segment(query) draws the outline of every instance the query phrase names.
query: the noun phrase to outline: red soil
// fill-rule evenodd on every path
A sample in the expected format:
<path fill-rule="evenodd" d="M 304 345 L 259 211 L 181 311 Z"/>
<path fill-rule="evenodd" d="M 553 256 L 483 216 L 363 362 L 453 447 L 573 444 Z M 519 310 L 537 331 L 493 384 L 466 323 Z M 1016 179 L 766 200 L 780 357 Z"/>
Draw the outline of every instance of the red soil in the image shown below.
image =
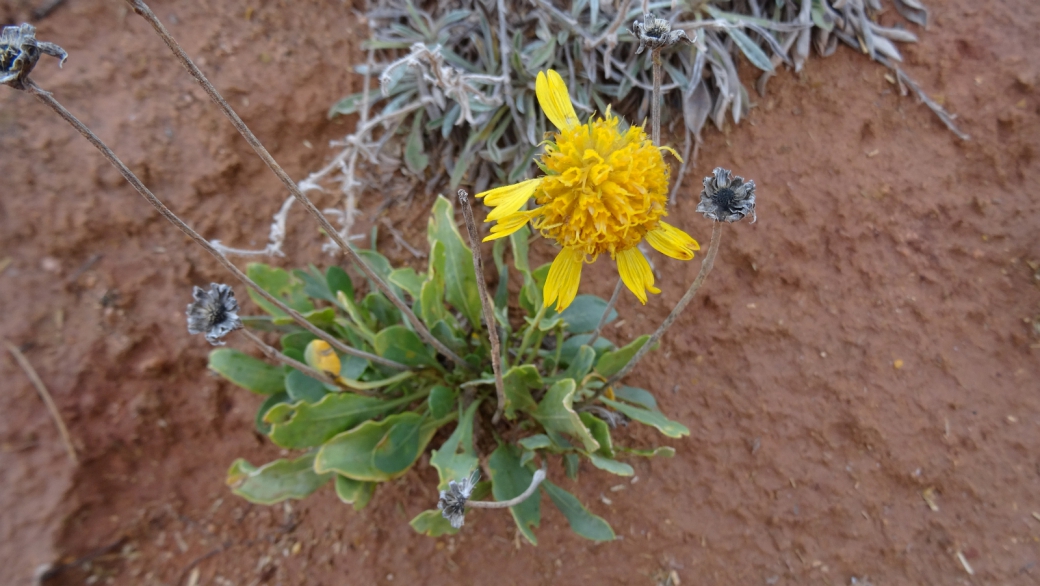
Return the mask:
<path fill-rule="evenodd" d="M 720 259 L 701 295 L 656 353 L 629 379 L 655 392 L 665 413 L 691 428 L 691 437 L 672 442 L 630 425 L 632 442 L 673 444 L 679 454 L 672 460 L 635 461 L 638 483 L 583 468 L 581 484 L 559 480 L 613 525 L 621 540 L 594 546 L 571 533 L 563 517 L 546 506 L 537 548 L 522 544 L 505 512 L 476 512 L 454 539 L 416 536 L 406 521 L 436 502 L 436 472 L 423 462 L 357 514 L 326 489 L 293 506 L 251 507 L 224 486 L 225 468 L 239 455 L 257 464 L 279 457 L 279 450 L 252 431 L 258 398 L 205 373 L 206 343 L 185 332 L 183 313 L 192 285 L 228 280 L 213 261 L 153 212 L 96 151 L 31 96 L 0 88 L 0 267 L 0 337 L 19 345 L 47 383 L 80 451 L 80 466 L 71 465 L 43 405 L 14 360 L 0 358 L 0 584 L 25 584 L 39 564 L 91 560 L 59 567 L 47 584 L 80 584 L 91 575 L 113 584 L 185 584 L 197 569 L 198 584 L 585 583 L 649 584 L 674 570 L 685 584 L 1023 584 L 1040 577 L 1040 202 L 1040 44 L 1040 5 L 1033 1 L 930 0 L 934 25 L 904 50 L 907 72 L 954 113 L 972 141 L 959 141 L 913 98 L 900 97 L 882 69 L 849 49 L 810 63 L 804 75 L 780 74 L 744 124 L 721 133 L 712 131 L 671 218 L 705 244 L 711 227 L 693 211 L 701 177 L 721 165 L 757 182 L 759 223 L 726 226 Z M 46 60 L 33 77 L 96 131 L 167 203 L 206 236 L 237 246 L 261 246 L 284 192 L 146 26 L 121 3 L 88 0 L 66 3 L 39 24 L 39 38 L 61 44 L 72 56 L 62 71 Z M 361 84 L 348 70 L 362 34 L 350 9 L 321 2 L 266 2 L 248 11 L 238 2 L 156 3 L 157 12 L 294 178 L 302 178 L 332 154 L 324 145 L 352 129 L 353 120 L 325 120 L 327 106 Z M 644 307 L 625 297 L 615 337 L 625 342 L 663 318 L 699 267 L 658 260 L 663 293 Z M 300 213 L 292 218 L 286 266 L 326 262 L 314 224 Z M 423 248 L 426 195 L 387 213 L 412 244 Z M 583 287 L 606 295 L 614 280 L 603 261 L 587 270 Z M 25 20 L 27 2 L 0 2 L 3 23 Z M 363 203 L 365 230 L 384 198 L 374 190 Z M 411 259 L 385 234 L 380 248 L 399 261 Z"/>

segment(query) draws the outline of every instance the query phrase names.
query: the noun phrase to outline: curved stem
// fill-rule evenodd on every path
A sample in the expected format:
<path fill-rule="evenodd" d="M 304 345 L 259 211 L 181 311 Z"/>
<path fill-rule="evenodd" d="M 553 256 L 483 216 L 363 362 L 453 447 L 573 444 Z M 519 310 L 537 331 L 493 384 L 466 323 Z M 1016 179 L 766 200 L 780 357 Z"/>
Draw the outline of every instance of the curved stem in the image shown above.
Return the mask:
<path fill-rule="evenodd" d="M 721 238 L 722 226 L 721 222 L 713 222 L 713 227 L 710 245 L 696 278 L 687 291 L 667 317 L 635 355 L 619 372 L 609 378 L 593 399 L 598 398 L 606 388 L 612 386 L 631 371 L 634 367 L 649 351 L 673 324 L 696 294 L 711 271 L 718 252 Z"/>
<path fill-rule="evenodd" d="M 29 79 L 26 83 L 26 89 L 38 99 L 56 112 L 99 150 L 108 161 L 113 164 L 128 183 L 140 194 L 165 218 L 217 259 L 217 261 L 238 278 L 243 283 L 288 315 L 302 327 L 342 352 L 393 368 L 408 371 L 408 366 L 348 346 L 312 324 L 298 312 L 288 306 L 282 301 L 262 288 L 223 255 L 208 241 L 202 237 L 162 203 L 114 153 L 109 147 L 86 126 L 59 103 L 49 92 L 45 91 Z"/>
<path fill-rule="evenodd" d="M 497 404 L 492 420 L 492 424 L 497 424 L 501 417 L 506 399 L 505 395 L 501 361 L 501 347 L 498 329 L 491 300 L 484 277 L 483 262 L 480 247 L 480 241 L 467 192 L 463 189 L 458 189 L 458 195 L 461 205 L 470 242 L 476 281 L 478 286 L 484 320 L 488 331 L 488 335 L 491 345 L 491 357 L 496 386 Z"/>
<path fill-rule="evenodd" d="M 541 482 L 545 480 L 546 474 L 545 469 L 540 469 L 535 472 L 530 485 L 525 491 L 516 497 L 505 501 L 468 501 L 465 506 L 475 508 L 484 508 L 491 509 L 512 507 L 522 503 L 534 494 Z"/>
<path fill-rule="evenodd" d="M 584 344 L 591 347 L 592 347 L 599 337 L 602 329 L 609 318 L 610 313 L 614 308 L 616 304 L 623 286 L 623 281 L 619 278 L 616 286 L 609 300 L 605 310 L 597 326 L 593 332 L 591 338 Z"/>
<path fill-rule="evenodd" d="M 432 334 L 404 301 L 396 296 L 385 280 L 375 272 L 347 242 L 281 167 L 193 62 L 183 49 L 169 33 L 143 0 L 127 0 L 131 7 L 151 25 L 185 68 L 219 107 L 256 153 L 314 218 L 329 237 L 346 253 L 348 257 L 402 313 L 412 325 L 416 333 L 439 352 L 467 370 L 472 370 L 471 366 L 436 338 Z"/>

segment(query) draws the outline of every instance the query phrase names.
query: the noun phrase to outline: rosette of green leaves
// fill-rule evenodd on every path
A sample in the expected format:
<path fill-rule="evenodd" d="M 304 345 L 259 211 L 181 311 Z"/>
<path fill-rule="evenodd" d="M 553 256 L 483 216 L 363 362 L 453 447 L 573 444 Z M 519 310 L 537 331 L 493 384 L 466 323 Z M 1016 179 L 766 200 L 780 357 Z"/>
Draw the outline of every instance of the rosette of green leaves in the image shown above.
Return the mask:
<path fill-rule="evenodd" d="M 631 456 L 673 455 L 672 448 L 635 449 L 614 440 L 614 423 L 631 420 L 654 427 L 673 439 L 689 434 L 685 427 L 664 417 L 650 392 L 626 386 L 599 394 L 604 381 L 623 367 L 647 340 L 645 335 L 620 348 L 604 337 L 587 344 L 608 305 L 602 298 L 582 294 L 561 314 L 543 306 L 541 292 L 550 265 L 532 268 L 529 261 L 527 228 L 497 242 L 492 252 L 499 279 L 494 290 L 494 311 L 504 348 L 505 419 L 495 427 L 489 422 L 496 407 L 496 390 L 471 253 L 459 232 L 451 203 L 442 197 L 433 204 L 428 228 L 429 262 L 424 272 L 394 266 L 372 249 L 358 251 L 438 338 L 473 366 L 473 371 L 455 367 L 422 341 L 383 294 L 334 265 L 323 272 L 314 267 L 291 271 L 260 264 L 249 265 L 248 275 L 316 325 L 351 346 L 409 366 L 403 372 L 348 355 L 340 355 L 339 385 L 326 384 L 290 367 L 272 365 L 232 348 L 212 351 L 209 366 L 224 379 L 264 397 L 257 414 L 255 427 L 275 444 L 298 454 L 259 466 L 240 459 L 233 463 L 226 479 L 233 492 L 253 502 L 267 504 L 302 498 L 330 482 L 341 500 L 359 509 L 369 504 L 378 484 L 403 476 L 429 448 L 431 465 L 439 472 L 439 489 L 469 476 L 481 463 L 489 478 L 478 484 L 472 499 L 508 500 L 526 490 L 537 465 L 556 460 L 573 480 L 582 462 L 614 474 L 632 476 Z M 563 513 L 578 534 L 594 540 L 614 539 L 609 525 L 558 484 L 546 481 L 535 496 L 510 510 L 519 529 L 533 544 L 540 519 L 541 492 Z M 247 327 L 281 334 L 281 352 L 301 362 L 308 361 L 307 346 L 316 338 L 257 295 L 250 297 L 267 315 L 244 318 Z M 411 524 L 419 532 L 434 536 L 457 531 L 435 509 L 416 515 Z M 510 279 L 518 279 L 519 296 L 510 300 Z"/>

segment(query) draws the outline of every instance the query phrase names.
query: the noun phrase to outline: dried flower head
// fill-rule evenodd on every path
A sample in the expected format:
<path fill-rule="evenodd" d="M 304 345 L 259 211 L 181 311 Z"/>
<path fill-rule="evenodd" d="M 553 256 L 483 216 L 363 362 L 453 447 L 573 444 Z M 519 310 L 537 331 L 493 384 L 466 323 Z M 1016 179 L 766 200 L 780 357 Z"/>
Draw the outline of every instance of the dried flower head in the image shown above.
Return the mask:
<path fill-rule="evenodd" d="M 476 197 L 485 197 L 485 204 L 494 207 L 485 221 L 498 221 L 485 241 L 508 236 L 529 222 L 545 236 L 557 242 L 562 248 L 551 266 L 543 291 L 544 304 L 548 308 L 555 300 L 557 312 L 565 309 L 576 296 L 583 264 L 594 262 L 598 255 L 608 253 L 616 262 L 621 279 L 643 304 L 647 301 L 647 292 L 658 293 L 649 263 L 637 245 L 644 240 L 663 254 L 681 260 L 690 260 L 699 244 L 683 231 L 664 222 L 670 172 L 661 151 L 667 151 L 678 157 L 671 148 L 655 146 L 640 126 L 624 126 L 608 107 L 603 117 L 580 124 L 564 81 L 556 71 L 538 73 L 536 81 L 536 95 L 545 115 L 560 130 L 546 145 L 540 163 L 548 175 L 480 193 Z M 533 210 L 521 210 L 532 197 L 537 205 Z"/>
<path fill-rule="evenodd" d="M 449 521 L 453 528 L 458 529 L 464 525 L 464 516 L 466 504 L 479 478 L 479 469 L 474 469 L 470 476 L 458 481 L 449 481 L 448 489 L 440 492 L 440 498 L 438 502 L 438 509 L 442 511 L 442 516 Z"/>
<path fill-rule="evenodd" d="M 19 26 L 6 26 L 0 33 L 0 83 L 8 85 L 16 89 L 25 90 L 24 83 L 40 58 L 41 54 L 45 54 L 60 58 L 60 67 L 67 58 L 67 54 L 60 46 L 47 42 L 40 42 L 35 39 L 36 28 L 29 24 L 23 24 Z"/>
<path fill-rule="evenodd" d="M 703 182 L 704 188 L 701 193 L 701 198 L 696 210 L 708 218 L 716 221 L 731 222 L 737 222 L 749 214 L 752 218 L 752 224 L 758 219 L 755 210 L 755 181 L 744 182 L 743 178 L 739 176 L 733 176 L 730 171 L 720 167 L 715 169 L 712 175 L 705 178 Z"/>
<path fill-rule="evenodd" d="M 232 331 L 244 327 L 237 313 L 239 309 L 235 296 L 229 285 L 212 283 L 208 291 L 196 286 L 193 291 L 194 302 L 188 305 L 186 311 L 189 334 L 195 334 L 204 333 L 207 341 L 214 345 L 223 345 L 220 339 Z"/>
<path fill-rule="evenodd" d="M 645 13 L 643 22 L 635 21 L 632 34 L 637 37 L 639 44 L 636 51 L 637 54 L 642 53 L 647 46 L 652 50 L 669 46 L 681 41 L 691 42 L 685 31 L 681 30 L 672 31 L 670 21 L 656 17 L 651 13 Z"/>

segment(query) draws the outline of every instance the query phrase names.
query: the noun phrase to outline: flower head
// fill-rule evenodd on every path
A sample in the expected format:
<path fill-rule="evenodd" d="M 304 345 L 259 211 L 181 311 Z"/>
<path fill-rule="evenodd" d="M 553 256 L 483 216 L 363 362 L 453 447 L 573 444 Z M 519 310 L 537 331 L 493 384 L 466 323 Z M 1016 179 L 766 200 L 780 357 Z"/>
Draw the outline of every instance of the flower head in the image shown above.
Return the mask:
<path fill-rule="evenodd" d="M 194 334 L 204 333 L 207 341 L 214 345 L 223 345 L 220 339 L 232 331 L 244 327 L 237 313 L 239 308 L 233 292 L 229 285 L 212 283 L 208 291 L 200 287 L 194 287 L 193 292 L 194 302 L 188 305 L 186 313 L 189 333 Z"/>
<path fill-rule="evenodd" d="M 708 218 L 717 221 L 736 222 L 751 214 L 753 224 L 757 219 L 755 208 L 755 181 L 744 182 L 743 178 L 739 176 L 732 176 L 731 172 L 720 167 L 715 169 L 712 175 L 705 178 L 703 182 L 704 188 L 701 193 L 701 198 L 696 210 Z"/>
<path fill-rule="evenodd" d="M 540 161 L 548 175 L 477 194 L 493 209 L 485 221 L 498 221 L 485 241 L 508 236 L 529 222 L 545 236 L 557 242 L 562 247 L 551 267 L 542 293 L 546 308 L 556 301 L 556 311 L 563 311 L 576 297 L 583 263 L 594 262 L 598 255 L 608 253 L 616 262 L 621 278 L 629 289 L 645 304 L 648 292 L 658 293 L 649 264 L 637 246 L 643 240 L 662 253 L 680 260 L 689 260 L 699 248 L 697 242 L 683 231 L 664 222 L 670 169 L 663 159 L 662 151 L 674 152 L 671 148 L 655 146 L 641 127 L 624 125 L 608 108 L 604 116 L 579 123 L 565 83 L 557 72 L 551 70 L 537 74 L 536 93 L 543 111 L 559 131 L 546 145 Z M 537 207 L 529 210 L 522 209 L 532 197 Z"/>
<path fill-rule="evenodd" d="M 479 469 L 475 469 L 470 476 L 458 481 L 449 481 L 448 490 L 440 492 L 440 497 L 437 508 L 442 511 L 442 516 L 449 521 L 453 528 L 458 529 L 462 527 L 464 523 L 465 506 L 479 478 Z"/>
<path fill-rule="evenodd" d="M 665 47 L 681 41 L 691 42 L 684 30 L 672 31 L 670 21 L 656 17 L 651 13 L 645 13 L 643 22 L 635 21 L 632 34 L 637 37 L 639 44 L 636 51 L 637 54 L 642 53 L 647 46 L 652 50 Z"/>
<path fill-rule="evenodd" d="M 41 54 L 51 55 L 60 59 L 59 67 L 67 58 L 67 53 L 60 47 L 52 43 L 36 41 L 35 36 L 36 29 L 31 24 L 23 24 L 19 26 L 6 26 L 0 33 L 0 83 L 8 85 L 16 89 L 25 89 L 24 82 L 40 58 Z"/>

